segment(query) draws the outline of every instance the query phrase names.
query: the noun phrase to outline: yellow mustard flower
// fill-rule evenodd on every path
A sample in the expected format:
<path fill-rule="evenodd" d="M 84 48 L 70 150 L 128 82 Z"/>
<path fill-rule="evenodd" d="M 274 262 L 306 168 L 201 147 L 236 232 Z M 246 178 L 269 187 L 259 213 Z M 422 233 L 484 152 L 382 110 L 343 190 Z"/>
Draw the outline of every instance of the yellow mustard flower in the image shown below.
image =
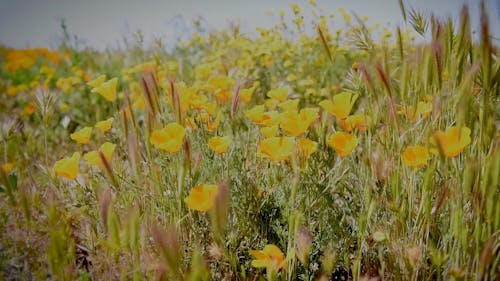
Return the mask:
<path fill-rule="evenodd" d="M 117 94 L 117 89 L 116 91 L 118 81 L 119 80 L 115 77 L 103 83 L 99 86 L 92 89 L 92 92 L 98 93 L 100 95 L 108 101 L 112 102 L 116 100 Z"/>
<path fill-rule="evenodd" d="M 83 156 L 83 158 L 89 166 L 90 165 L 97 166 L 103 168 L 104 168 L 104 164 L 99 153 L 100 152 L 103 154 L 104 158 L 109 165 L 111 163 L 115 148 L 116 148 L 116 144 L 110 143 L 111 142 L 106 142 L 100 146 L 99 150 L 90 151 Z"/>
<path fill-rule="evenodd" d="M 268 244 L 261 250 L 249 250 L 249 252 L 255 259 L 251 263 L 252 267 L 262 268 L 266 268 L 267 272 L 273 271 L 277 271 L 283 267 L 285 263 L 285 257 L 282 251 L 276 246 L 272 244 Z"/>
<path fill-rule="evenodd" d="M 294 13 L 295 14 L 299 14 L 301 11 L 300 6 L 297 4 L 293 3 L 292 5 L 291 3 L 291 7 Z"/>
<path fill-rule="evenodd" d="M 98 128 L 104 132 L 110 131 L 114 118 L 112 117 L 105 120 L 97 122 L 94 126 L 94 127 Z"/>
<path fill-rule="evenodd" d="M 189 209 L 204 212 L 209 211 L 213 206 L 215 202 L 219 189 L 217 185 L 208 184 L 206 185 L 199 185 L 192 188 L 189 193 L 188 197 L 185 198 L 184 201 Z"/>
<path fill-rule="evenodd" d="M 219 137 L 221 136 L 216 136 L 209 139 L 208 144 L 211 150 L 218 154 L 222 154 L 228 150 L 230 142 L 230 138 L 229 136 Z"/>
<path fill-rule="evenodd" d="M 326 110 L 339 119 L 345 119 L 349 115 L 352 108 L 358 96 L 357 94 L 353 95 L 352 93 L 344 92 L 338 94 L 333 97 L 332 101 L 328 100 L 324 100 L 319 103 L 320 106 Z"/>
<path fill-rule="evenodd" d="M 74 180 L 77 177 L 79 170 L 80 153 L 76 152 L 70 157 L 66 157 L 62 159 L 57 161 L 54 165 L 54 170 L 57 175 L 70 179 Z"/>
<path fill-rule="evenodd" d="M 273 161 L 284 161 L 293 153 L 295 145 L 295 140 L 291 137 L 271 137 L 273 138 L 268 138 L 260 141 L 259 144 L 257 153 L 262 157 L 265 157 Z"/>
<path fill-rule="evenodd" d="M 438 131 L 434 133 L 430 140 L 431 144 L 437 147 L 437 150 L 434 150 L 434 152 L 440 151 L 447 157 L 455 157 L 459 155 L 467 145 L 469 145 L 471 141 L 470 135 L 471 131 L 468 127 L 460 127 L 454 126 L 446 129 L 445 132 L 441 131 Z"/>
<path fill-rule="evenodd" d="M 78 143 L 83 144 L 87 144 L 90 140 L 91 135 L 92 131 L 92 127 L 87 126 L 75 132 L 70 135 L 70 138 Z"/>
<path fill-rule="evenodd" d="M 185 135 L 186 129 L 178 123 L 174 122 L 169 124 L 164 128 L 153 131 L 150 138 L 150 142 L 156 147 L 160 149 L 166 150 L 167 152 L 174 153 L 178 152 L 181 149 Z"/>
<path fill-rule="evenodd" d="M 292 111 L 287 111 L 281 114 L 280 122 L 280 126 L 283 131 L 288 135 L 293 136 L 299 136 L 303 134 L 312 124 L 318 117 L 319 108 L 304 108 L 300 112 Z"/>
<path fill-rule="evenodd" d="M 402 159 L 405 164 L 410 167 L 417 168 L 419 168 L 425 166 L 430 158 L 430 155 L 428 149 L 423 146 L 418 145 L 414 146 L 408 146 L 404 151 L 402 154 Z"/>
<path fill-rule="evenodd" d="M 358 140 L 356 136 L 355 135 L 343 132 L 337 132 L 330 135 L 327 140 L 327 144 L 335 150 L 342 158 L 345 157 L 351 153 L 358 144 Z"/>

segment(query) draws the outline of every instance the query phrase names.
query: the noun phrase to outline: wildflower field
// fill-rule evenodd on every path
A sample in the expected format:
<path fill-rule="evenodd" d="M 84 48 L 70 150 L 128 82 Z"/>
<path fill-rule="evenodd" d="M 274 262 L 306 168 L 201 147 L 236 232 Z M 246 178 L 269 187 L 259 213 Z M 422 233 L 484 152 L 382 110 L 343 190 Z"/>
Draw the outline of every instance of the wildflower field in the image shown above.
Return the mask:
<path fill-rule="evenodd" d="M 474 33 L 468 8 L 464 6 L 458 19 L 440 18 L 418 12 L 400 1 L 403 25 L 393 30 L 368 25 L 365 18 L 343 11 L 332 14 L 309 1 L 315 16 L 314 23 L 304 22 L 302 7 L 294 4 L 281 14 L 282 21 L 271 28 L 259 28 L 255 37 L 241 33 L 237 23 L 231 29 L 205 32 L 199 24 L 193 24 L 194 36 L 168 51 L 159 43 L 148 48 L 130 45 L 126 50 L 100 51 L 73 48 L 64 40 L 57 50 L 0 48 L 0 70 L 0 280 L 500 280 L 500 61 L 483 2 L 478 29 Z M 331 21 L 344 21 L 346 28 L 335 29 Z M 303 31 L 312 24 L 314 33 Z"/>

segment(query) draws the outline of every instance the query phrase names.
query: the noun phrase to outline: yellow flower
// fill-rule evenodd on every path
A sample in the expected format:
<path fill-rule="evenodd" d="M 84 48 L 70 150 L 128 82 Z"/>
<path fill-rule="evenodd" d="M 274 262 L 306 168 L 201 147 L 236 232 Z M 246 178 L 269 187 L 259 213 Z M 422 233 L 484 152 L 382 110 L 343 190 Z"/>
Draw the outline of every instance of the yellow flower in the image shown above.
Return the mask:
<path fill-rule="evenodd" d="M 291 136 L 298 136 L 303 134 L 312 124 L 318 117 L 319 108 L 308 108 L 302 109 L 299 113 L 295 111 L 288 111 L 281 114 L 280 126 L 283 131 L 287 134 Z"/>
<path fill-rule="evenodd" d="M 278 107 L 284 111 L 293 111 L 297 110 L 299 102 L 299 99 L 291 99 L 293 100 L 288 100 L 280 103 L 279 105 L 278 103 Z"/>
<path fill-rule="evenodd" d="M 273 125 L 275 126 L 266 127 L 262 127 L 260 130 L 261 134 L 265 137 L 263 138 L 268 138 L 275 137 L 277 134 L 279 129 L 278 125 Z"/>
<path fill-rule="evenodd" d="M 179 124 L 174 122 L 169 124 L 165 127 L 161 129 L 153 131 L 150 138 L 150 142 L 156 147 L 160 149 L 166 150 L 167 152 L 174 153 L 178 152 L 181 148 L 185 134 L 185 128 Z"/>
<path fill-rule="evenodd" d="M 341 128 L 347 132 L 351 132 L 354 128 L 356 128 L 361 132 L 366 131 L 368 127 L 368 123 L 370 122 L 370 118 L 366 115 L 362 114 L 356 114 L 349 116 L 346 118 L 339 121 Z"/>
<path fill-rule="evenodd" d="M 429 116 L 432 112 L 432 104 L 429 102 L 424 102 L 420 101 L 417 106 L 417 110 L 415 111 L 413 106 L 404 106 L 396 113 L 403 115 L 405 115 L 410 121 L 415 122 L 419 120 L 420 118 L 424 119 Z"/>
<path fill-rule="evenodd" d="M 251 264 L 253 267 L 262 268 L 266 268 L 268 272 L 271 271 L 277 271 L 283 267 L 285 263 L 285 258 L 283 252 L 276 246 L 272 244 L 268 244 L 261 250 L 249 250 L 249 253 L 255 258 Z"/>
<path fill-rule="evenodd" d="M 220 76 L 216 77 L 211 77 L 207 82 L 207 86 L 206 84 L 205 88 L 214 95 L 218 102 L 222 104 L 231 101 L 233 94 L 230 88 L 233 85 L 234 81 L 228 77 L 226 76 Z"/>
<path fill-rule="evenodd" d="M 263 126 L 268 127 L 276 125 L 280 123 L 280 114 L 276 111 L 269 111 L 262 114 L 262 120 L 256 124 Z"/>
<path fill-rule="evenodd" d="M 116 146 L 117 145 L 109 142 L 105 142 L 105 143 L 101 145 L 98 151 L 94 150 L 87 153 L 83 156 L 84 159 L 88 165 L 98 166 L 99 167 L 104 168 L 104 164 L 99 153 L 100 152 L 103 154 L 104 158 L 109 165 L 111 163 L 114 152 Z"/>
<path fill-rule="evenodd" d="M 87 126 L 71 134 L 70 137 L 71 139 L 76 141 L 78 143 L 83 144 L 87 144 L 90 140 L 92 129 L 92 127 Z"/>
<path fill-rule="evenodd" d="M 9 174 L 13 169 L 14 167 L 14 163 L 8 162 L 6 163 L 1 165 L 0 168 L 5 174 Z"/>
<path fill-rule="evenodd" d="M 76 152 L 70 157 L 66 157 L 62 159 L 57 161 L 54 165 L 54 171 L 55 171 L 57 175 L 70 179 L 74 180 L 77 176 L 78 175 L 79 167 L 80 153 Z"/>
<path fill-rule="evenodd" d="M 265 108 L 263 105 L 258 105 L 245 112 L 245 117 L 250 119 L 253 122 L 258 125 L 269 127 L 279 124 L 280 118 L 280 114 L 276 111 L 272 111 L 264 112 Z"/>
<path fill-rule="evenodd" d="M 307 158 L 308 157 L 317 150 L 318 143 L 309 139 L 305 138 L 300 138 L 299 140 L 298 138 L 297 144 L 298 150 L 300 155 Z"/>
<path fill-rule="evenodd" d="M 299 6 L 300 5 L 298 5 L 294 3 L 295 4 L 291 4 L 291 7 L 294 13 L 295 14 L 299 14 L 301 10 Z"/>
<path fill-rule="evenodd" d="M 286 88 L 275 88 L 277 89 L 270 90 L 267 94 L 268 97 L 277 101 L 281 102 L 285 101 L 288 95 L 289 90 Z"/>
<path fill-rule="evenodd" d="M 283 161 L 287 159 L 292 153 L 294 149 L 295 143 L 294 138 L 290 137 L 271 137 L 273 138 L 268 138 L 259 142 L 258 150 L 257 152 L 259 156 L 268 158 L 273 161 Z"/>
<path fill-rule="evenodd" d="M 23 108 L 23 113 L 29 116 L 30 115 L 31 115 L 35 112 L 36 108 L 36 104 L 33 102 L 31 102 Z"/>
<path fill-rule="evenodd" d="M 352 108 L 354 104 L 357 99 L 358 95 L 353 95 L 347 92 L 343 92 L 334 96 L 332 101 L 328 100 L 324 100 L 318 104 L 327 111 L 328 111 L 338 119 L 344 119 L 349 115 Z"/>
<path fill-rule="evenodd" d="M 92 92 L 98 93 L 108 101 L 112 102 L 116 100 L 117 94 L 116 90 L 117 86 L 118 79 L 115 77 L 103 83 L 99 86 L 92 89 Z"/>
<path fill-rule="evenodd" d="M 417 114 L 424 118 L 428 117 L 432 112 L 432 103 L 430 102 L 424 102 L 420 101 L 417 106 Z"/>
<path fill-rule="evenodd" d="M 262 120 L 264 112 L 265 112 L 265 106 L 263 105 L 257 105 L 253 107 L 245 112 L 245 117 L 251 120 L 251 121 L 255 123 L 258 123 Z"/>
<path fill-rule="evenodd" d="M 196 66 L 195 71 L 195 76 L 197 80 L 199 80 L 207 78 L 210 74 L 212 70 L 213 66 L 211 64 L 207 63 L 203 64 L 201 64 Z"/>
<path fill-rule="evenodd" d="M 213 122 L 212 122 L 210 117 L 208 118 L 206 122 L 206 126 L 205 129 L 210 132 L 212 132 L 216 130 L 220 124 L 220 123 L 222 116 L 222 112 L 219 110 Z"/>
<path fill-rule="evenodd" d="M 230 142 L 230 137 L 228 136 L 222 137 L 216 136 L 209 139 L 208 144 L 212 151 L 213 151 L 218 154 L 222 154 L 228 150 Z"/>
<path fill-rule="evenodd" d="M 250 102 L 254 92 L 255 88 L 256 87 L 251 87 L 253 88 L 241 89 L 240 92 L 240 100 L 245 103 L 246 103 Z"/>
<path fill-rule="evenodd" d="M 104 74 L 103 74 L 99 76 L 95 78 L 95 79 L 88 82 L 87 83 L 90 87 L 95 88 L 99 87 L 104 83 L 106 79 L 106 75 Z"/>
<path fill-rule="evenodd" d="M 185 122 L 186 126 L 192 130 L 193 130 L 193 131 L 198 129 L 198 127 L 193 117 L 187 117 L 186 119 L 185 117 Z"/>
<path fill-rule="evenodd" d="M 64 113 L 69 111 L 70 108 L 68 104 L 63 102 L 59 104 L 59 110 Z"/>
<path fill-rule="evenodd" d="M 276 107 L 279 103 L 280 102 L 274 99 L 267 99 L 266 101 L 265 99 L 264 105 L 265 105 L 267 109 L 272 110 L 276 108 Z"/>
<path fill-rule="evenodd" d="M 180 108 L 182 112 L 186 112 L 189 108 L 190 105 L 195 101 L 198 96 L 196 95 L 197 93 L 197 88 L 193 87 L 189 87 L 183 82 L 178 82 L 180 83 L 175 83 L 175 88 L 178 90 Z M 169 96 L 172 97 L 171 93 Z"/>
<path fill-rule="evenodd" d="M 468 127 L 460 127 L 454 126 L 449 128 L 445 132 L 441 131 L 436 131 L 430 139 L 430 141 L 433 145 L 437 147 L 438 151 L 442 152 L 445 156 L 450 157 L 455 157 L 459 155 L 467 145 L 469 145 L 471 141 L 470 135 L 471 131 Z M 433 151 L 436 152 L 436 150 Z"/>
<path fill-rule="evenodd" d="M 188 197 L 185 198 L 184 201 L 189 209 L 199 211 L 205 212 L 211 209 L 213 206 L 218 193 L 219 187 L 216 185 L 200 185 L 192 188 L 189 193 Z"/>
<path fill-rule="evenodd" d="M 345 157 L 350 154 L 353 150 L 358 144 L 358 140 L 356 136 L 348 133 L 342 132 L 337 132 L 330 135 L 327 140 L 327 144 L 331 147 L 335 149 L 335 150 L 341 157 Z"/>
<path fill-rule="evenodd" d="M 109 131 L 111 128 L 112 124 L 114 120 L 114 118 L 112 117 L 105 120 L 101 121 L 100 121 L 95 124 L 95 127 L 100 129 L 105 132 Z"/>
<path fill-rule="evenodd" d="M 418 168 L 425 166 L 427 163 L 428 159 L 430 159 L 430 155 L 428 150 L 426 147 L 417 145 L 417 146 L 408 146 L 402 154 L 402 159 L 405 164 L 411 167 Z"/>
<path fill-rule="evenodd" d="M 8 86 L 6 92 L 8 96 L 14 96 L 16 95 L 18 90 L 17 87 L 13 86 Z"/>

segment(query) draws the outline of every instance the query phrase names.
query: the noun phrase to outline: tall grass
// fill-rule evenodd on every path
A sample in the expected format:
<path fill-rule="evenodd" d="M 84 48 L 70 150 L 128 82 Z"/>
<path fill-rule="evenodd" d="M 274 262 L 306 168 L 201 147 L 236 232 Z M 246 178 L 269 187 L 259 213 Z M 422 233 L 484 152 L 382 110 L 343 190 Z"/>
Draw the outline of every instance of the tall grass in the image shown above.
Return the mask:
<path fill-rule="evenodd" d="M 481 5 L 480 41 L 473 40 L 469 9 L 464 5 L 459 21 L 427 15 L 400 3 L 405 24 L 390 32 L 367 25 L 363 19 L 340 11 L 347 23 L 346 29 L 333 32 L 328 14 L 313 3 L 315 35 L 306 34 L 300 8 L 293 7 L 293 13 L 271 29 L 259 29 L 260 36 L 251 39 L 240 33 L 237 26 L 208 34 L 196 33 L 190 41 L 180 42 L 171 53 L 158 47 L 101 53 L 90 50 L 78 51 L 64 43 L 54 62 L 46 51 L 34 50 L 16 51 L 4 48 L 0 53 L 3 66 L 0 71 L 3 101 L 0 105 L 2 164 L 13 163 L 13 170 L 2 165 L 0 181 L 0 276 L 6 280 L 30 279 L 79 280 L 260 280 L 372 280 L 495 280 L 500 278 L 500 161 L 499 114 L 500 66 L 497 47 L 492 41 L 484 1 Z M 359 95 L 351 112 L 368 115 L 367 130 L 353 129 L 360 143 L 347 157 L 341 157 L 327 144 L 330 133 L 343 130 L 339 121 L 324 109 L 303 136 L 318 143 L 317 151 L 305 158 L 296 151 L 285 161 L 271 161 L 258 153 L 262 136 L 257 125 L 244 116 L 254 106 L 266 103 L 271 111 L 274 103 L 267 98 L 267 91 L 281 87 L 289 88 L 288 99 L 299 99 L 299 108 L 318 107 L 319 102 L 343 91 Z M 453 126 L 471 128 L 471 141 L 457 157 L 447 157 L 440 146 L 423 168 L 411 168 L 401 159 L 404 149 L 415 144 L 430 147 L 433 133 Z M 111 162 L 99 151 L 102 167 L 90 167 L 81 160 L 78 176 L 72 181 L 54 173 L 54 162 L 77 151 L 83 154 L 97 148 L 106 141 L 118 144 Z M 175 121 L 188 129 L 179 151 L 174 154 L 158 148 L 151 141 L 154 132 Z M 188 209 L 184 200 L 194 186 L 213 183 L 220 186 L 212 208 L 205 212 Z M 272 243 L 284 252 L 284 265 L 274 270 L 253 267 L 250 250 L 260 250 Z M 196 94 L 215 102 L 223 89 L 232 93 L 229 102 L 218 103 L 215 113 L 182 106 L 188 91 L 184 87 L 193 87 Z M 101 74 L 119 78 L 118 99 L 109 103 L 85 83 Z M 69 136 L 77 129 L 110 117 L 115 120 L 109 133 L 94 128 L 89 144 L 76 144 Z M 213 153 L 207 143 L 210 136 L 231 136 L 230 149 L 222 154 Z M 430 114 L 413 119 L 407 108 L 417 109 L 420 101 L 431 104 Z M 233 80 L 232 87 L 210 89 L 210 77 L 226 77 Z M 251 101 L 243 101 L 243 90 L 256 86 Z M 30 102 L 35 104 L 35 112 L 29 112 Z"/>

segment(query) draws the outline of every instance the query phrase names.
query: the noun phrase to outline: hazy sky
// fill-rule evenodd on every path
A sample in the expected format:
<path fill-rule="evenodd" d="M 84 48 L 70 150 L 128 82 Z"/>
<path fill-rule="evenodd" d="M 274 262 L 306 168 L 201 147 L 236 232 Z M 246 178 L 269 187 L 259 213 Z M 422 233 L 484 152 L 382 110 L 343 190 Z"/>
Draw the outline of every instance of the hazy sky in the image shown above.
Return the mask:
<path fill-rule="evenodd" d="M 78 36 L 83 45 L 100 48 L 123 46 L 123 37 L 132 38 L 133 32 L 139 29 L 143 31 L 147 42 L 156 37 L 162 38 L 165 42 L 172 42 L 181 29 L 174 27 L 174 23 L 180 23 L 181 16 L 186 27 L 195 17 L 202 16 L 206 21 L 206 26 L 208 30 L 226 27 L 228 19 L 240 18 L 242 29 L 247 32 L 253 32 L 257 26 L 268 27 L 279 21 L 277 14 L 281 9 L 290 13 L 290 4 L 296 3 L 303 7 L 308 7 L 307 0 L 258 0 L 254 1 L 242 0 L 176 0 L 57 0 L 0 0 L 0 43 L 12 47 L 56 47 L 61 36 L 60 19 L 64 18 L 71 34 Z M 325 13 L 338 13 L 338 8 L 342 7 L 349 11 L 353 11 L 362 16 L 367 15 L 372 23 L 376 22 L 393 27 L 402 24 L 402 18 L 397 0 L 315 0 L 319 5 L 325 9 Z M 471 9 L 472 20 L 476 28 L 479 21 L 479 0 L 406 0 L 407 5 L 423 11 L 428 14 L 434 13 L 440 16 L 452 15 L 457 20 L 461 6 L 466 2 Z M 485 0 L 489 13 L 491 29 L 496 38 L 500 37 L 500 0 Z M 266 15 L 266 11 L 273 11 L 275 16 Z"/>

